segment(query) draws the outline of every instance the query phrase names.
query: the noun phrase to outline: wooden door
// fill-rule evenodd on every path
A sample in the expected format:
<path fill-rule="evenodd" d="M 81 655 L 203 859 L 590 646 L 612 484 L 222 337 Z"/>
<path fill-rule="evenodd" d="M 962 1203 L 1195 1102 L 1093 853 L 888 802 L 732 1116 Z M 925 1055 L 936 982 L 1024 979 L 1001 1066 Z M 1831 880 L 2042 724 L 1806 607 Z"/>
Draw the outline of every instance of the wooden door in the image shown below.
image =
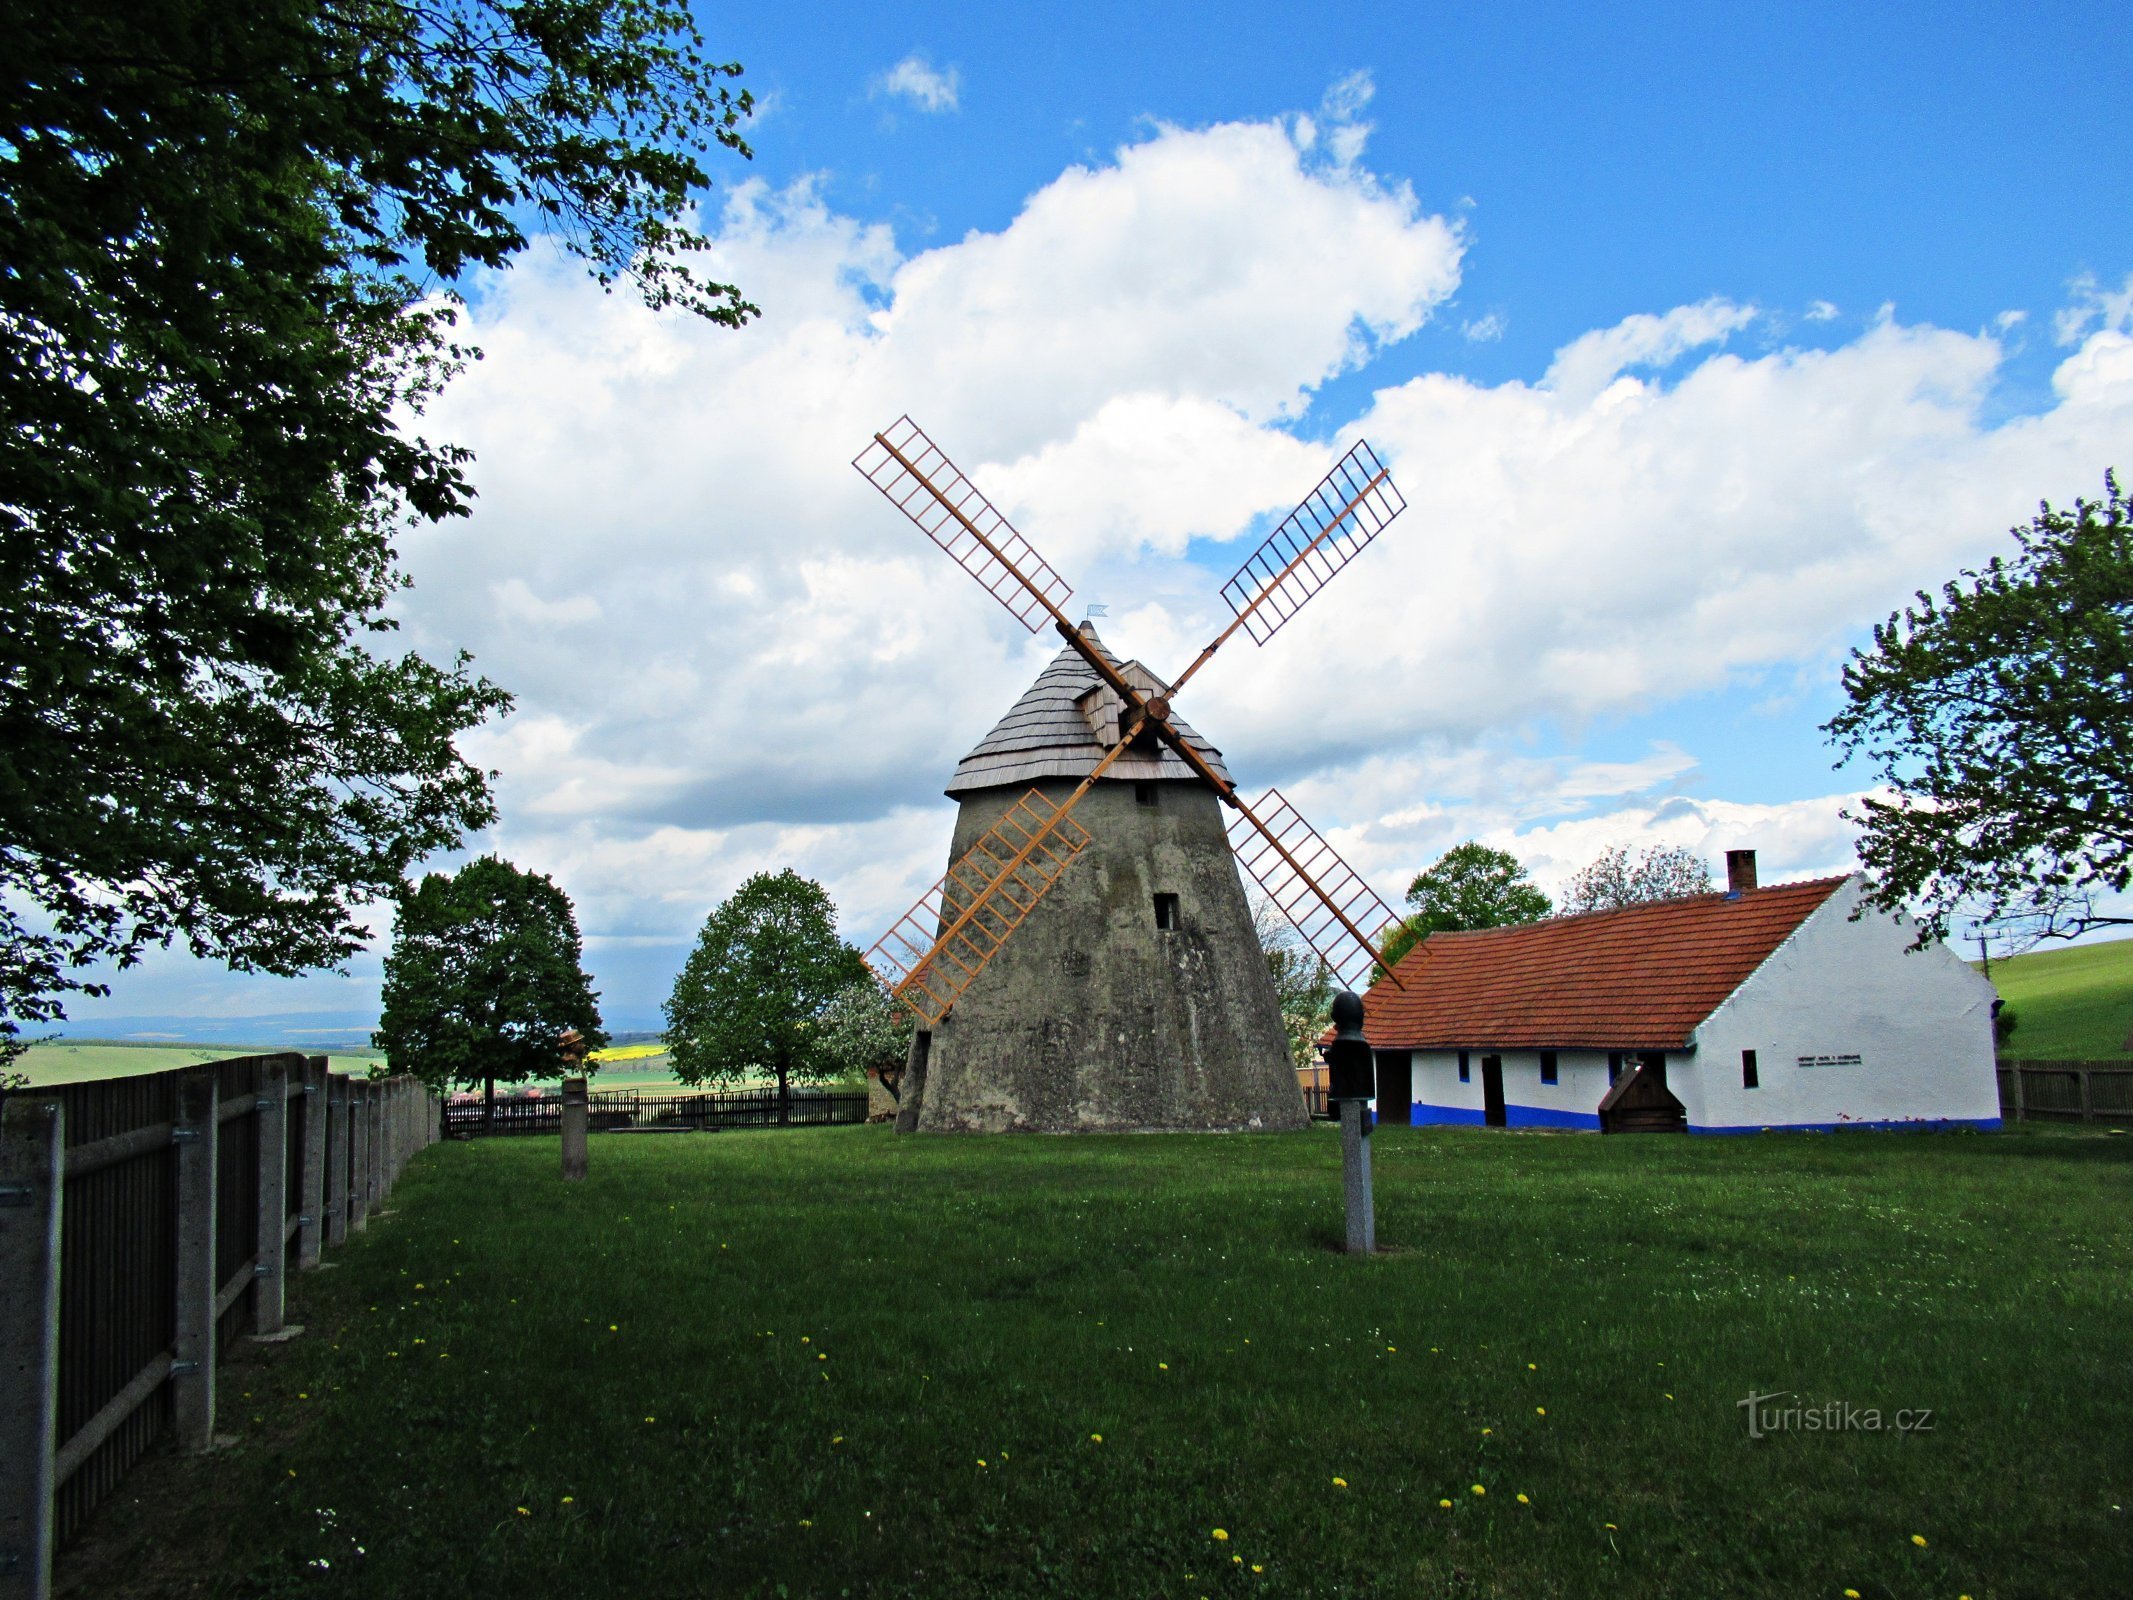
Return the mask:
<path fill-rule="evenodd" d="M 1410 1125 L 1412 1118 L 1412 1058 L 1409 1051 L 1376 1051 L 1377 1122 L 1381 1125 Z"/>
<path fill-rule="evenodd" d="M 1481 1061 L 1484 1103 L 1485 1125 L 1492 1127 L 1506 1127 L 1506 1116 L 1501 1057 L 1497 1055 L 1484 1055 Z"/>

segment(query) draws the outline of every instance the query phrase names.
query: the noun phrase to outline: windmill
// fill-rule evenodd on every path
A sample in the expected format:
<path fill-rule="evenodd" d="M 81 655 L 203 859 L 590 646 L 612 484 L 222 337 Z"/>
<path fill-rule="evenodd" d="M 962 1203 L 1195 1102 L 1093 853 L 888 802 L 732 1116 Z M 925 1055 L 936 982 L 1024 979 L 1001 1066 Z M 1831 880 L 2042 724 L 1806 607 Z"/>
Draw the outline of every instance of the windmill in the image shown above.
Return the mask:
<path fill-rule="evenodd" d="M 1108 652 L 1090 623 L 1075 624 L 1062 608 L 1072 589 L 907 416 L 875 436 L 853 465 L 1032 634 L 1051 626 L 1066 646 L 1002 722 L 962 763 L 949 793 L 964 800 L 946 874 L 867 952 L 868 965 L 918 1021 L 898 1127 L 1046 1130 L 1298 1126 L 1305 1120 L 1278 1012 L 1234 859 L 1345 986 L 1355 986 L 1374 966 L 1397 917 L 1278 790 L 1246 802 L 1216 752 L 1174 713 L 1178 693 L 1238 631 L 1262 645 L 1405 508 L 1388 472 L 1365 442 L 1356 444 L 1221 588 L 1233 618 L 1174 681 Z M 1096 871 L 1072 870 L 1092 854 Z"/>

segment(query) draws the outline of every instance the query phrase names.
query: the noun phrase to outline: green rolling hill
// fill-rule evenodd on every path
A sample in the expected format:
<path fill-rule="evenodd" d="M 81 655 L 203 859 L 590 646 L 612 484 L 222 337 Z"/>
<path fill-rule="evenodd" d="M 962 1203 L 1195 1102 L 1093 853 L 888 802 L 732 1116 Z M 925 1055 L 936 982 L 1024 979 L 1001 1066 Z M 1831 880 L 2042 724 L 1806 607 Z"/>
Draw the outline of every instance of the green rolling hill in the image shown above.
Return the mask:
<path fill-rule="evenodd" d="M 2017 1014 L 2018 1025 L 2002 1051 L 2012 1057 L 2087 1059 L 2133 1056 L 2133 937 L 2087 945 L 2043 950 L 1992 962 L 1989 974 L 2005 1003 Z"/>

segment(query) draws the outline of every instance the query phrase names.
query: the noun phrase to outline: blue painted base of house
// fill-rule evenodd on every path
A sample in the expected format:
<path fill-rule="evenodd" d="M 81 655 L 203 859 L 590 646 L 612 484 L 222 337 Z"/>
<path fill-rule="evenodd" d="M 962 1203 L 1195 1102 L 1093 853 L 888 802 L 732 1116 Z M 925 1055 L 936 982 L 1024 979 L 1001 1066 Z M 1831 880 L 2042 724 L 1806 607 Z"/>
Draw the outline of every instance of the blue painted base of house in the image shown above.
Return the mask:
<path fill-rule="evenodd" d="M 1931 1132 L 1965 1130 L 2000 1131 L 2003 1125 L 2000 1117 L 1985 1118 L 1921 1118 L 1886 1120 L 1848 1120 L 1833 1122 L 1723 1126 L 1690 1126 L 1690 1133 L 1718 1136 L 1745 1135 L 1767 1132 L 1803 1132 L 1832 1133 L 1848 1131 L 1909 1132 Z"/>
<path fill-rule="evenodd" d="M 1506 1106 L 1506 1126 L 1511 1127 L 1537 1127 L 1597 1131 L 1599 1124 L 1597 1113 L 1573 1112 L 1511 1104 Z M 1412 1122 L 1417 1125 L 1485 1126 L 1485 1113 L 1481 1108 L 1441 1106 L 1418 1101 L 1412 1105 Z"/>

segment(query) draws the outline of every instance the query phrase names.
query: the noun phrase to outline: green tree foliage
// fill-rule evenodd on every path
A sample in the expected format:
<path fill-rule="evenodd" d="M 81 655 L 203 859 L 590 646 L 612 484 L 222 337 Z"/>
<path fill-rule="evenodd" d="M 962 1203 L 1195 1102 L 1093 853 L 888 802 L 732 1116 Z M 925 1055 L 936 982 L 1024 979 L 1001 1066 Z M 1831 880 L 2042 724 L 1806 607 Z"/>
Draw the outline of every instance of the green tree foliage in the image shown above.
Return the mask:
<path fill-rule="evenodd" d="M 394 945 L 385 959 L 382 1016 L 372 1042 L 386 1052 L 391 1070 L 411 1072 L 439 1090 L 480 1085 L 493 1105 L 495 1085 L 554 1077 L 563 1066 L 557 1042 L 568 1029 L 580 1032 L 589 1051 L 605 1045 L 595 994 L 581 965 L 581 941 L 569 897 L 547 876 L 522 870 L 497 857 L 485 855 L 452 874 L 431 873 L 399 895 Z"/>
<path fill-rule="evenodd" d="M 1277 997 L 1292 1058 L 1299 1069 L 1319 1065 L 1317 1046 L 1330 1022 L 1330 1002 L 1339 989 L 1335 976 L 1270 900 L 1261 899 L 1253 901 L 1254 926 Z"/>
<path fill-rule="evenodd" d="M 915 1020 L 910 1012 L 897 1004 L 888 991 L 870 971 L 863 980 L 850 983 L 831 1000 L 821 1019 L 822 1048 L 838 1065 L 837 1077 L 861 1078 L 870 1070 L 879 1072 L 893 1089 L 908 1058 Z"/>
<path fill-rule="evenodd" d="M 725 85 L 738 67 L 709 64 L 681 0 L 17 0 L 0 54 L 0 1014 L 0 1060 L 21 1021 L 59 1017 L 65 993 L 103 991 L 89 968 L 181 939 L 195 954 L 278 974 L 337 963 L 362 943 L 353 907 L 392 891 L 413 863 L 492 819 L 485 776 L 458 756 L 453 739 L 509 703 L 461 657 L 447 667 L 383 651 L 398 529 L 467 512 L 466 452 L 409 434 L 404 424 L 467 353 L 450 344 L 453 287 L 470 271 L 505 267 L 537 230 L 580 257 L 604 284 L 631 277 L 647 300 L 736 325 L 755 309 L 688 265 L 703 240 L 682 222 L 713 145 L 747 154 L 737 129 L 750 101 Z"/>
<path fill-rule="evenodd" d="M 1580 913 L 1684 897 L 1710 891 L 1712 884 L 1707 864 L 1694 851 L 1678 846 L 1654 846 L 1633 855 L 1625 845 L 1611 848 L 1572 877 L 1564 888 L 1562 910 L 1566 913 Z"/>
<path fill-rule="evenodd" d="M 1525 867 L 1511 854 L 1469 840 L 1453 847 L 1412 880 L 1405 897 L 1413 912 L 1388 939 L 1381 952 L 1387 964 L 1395 964 L 1416 944 L 1435 932 L 1466 931 L 1533 922 L 1551 914 L 1550 898 L 1527 878 Z"/>
<path fill-rule="evenodd" d="M 1846 817 L 1863 828 L 1858 852 L 1873 881 L 1868 895 L 1884 909 L 1908 908 L 1918 914 L 1920 943 L 1947 936 L 1957 918 L 1972 918 L 2037 937 L 2070 937 L 2096 927 L 2133 923 L 2099 898 L 2123 893 L 2133 878 L 2133 504 L 2107 472 L 2103 501 L 2076 500 L 2070 513 L 2044 504 L 2029 525 L 2011 530 L 2017 552 L 1949 582 L 1876 627 L 1871 648 L 1855 651 L 1842 674 L 1848 705 L 1824 727 L 1847 761 L 1863 755 L 1893 795 L 1868 797 Z"/>
<path fill-rule="evenodd" d="M 829 1011 L 852 985 L 872 981 L 859 952 L 836 935 L 834 906 L 823 887 L 789 869 L 753 875 L 711 913 L 665 1004 L 666 1036 L 676 1077 L 690 1084 L 729 1083 L 767 1072 L 776 1076 L 782 1117 L 786 1116 L 792 1080 L 822 1083 L 848 1070 L 835 1031 L 824 1026 Z"/>

